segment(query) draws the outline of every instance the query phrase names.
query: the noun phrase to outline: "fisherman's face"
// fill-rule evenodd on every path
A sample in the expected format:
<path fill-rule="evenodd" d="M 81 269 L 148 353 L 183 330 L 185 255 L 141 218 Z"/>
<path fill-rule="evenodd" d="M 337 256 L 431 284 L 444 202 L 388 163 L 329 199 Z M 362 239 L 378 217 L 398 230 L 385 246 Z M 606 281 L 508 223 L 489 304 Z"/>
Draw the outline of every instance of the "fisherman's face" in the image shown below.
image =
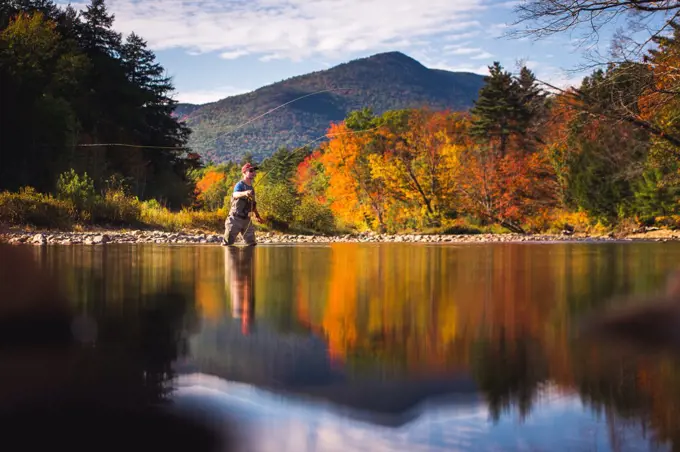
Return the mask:
<path fill-rule="evenodd" d="M 243 173 L 246 180 L 251 181 L 255 178 L 256 172 L 256 170 L 254 169 L 250 169 Z"/>

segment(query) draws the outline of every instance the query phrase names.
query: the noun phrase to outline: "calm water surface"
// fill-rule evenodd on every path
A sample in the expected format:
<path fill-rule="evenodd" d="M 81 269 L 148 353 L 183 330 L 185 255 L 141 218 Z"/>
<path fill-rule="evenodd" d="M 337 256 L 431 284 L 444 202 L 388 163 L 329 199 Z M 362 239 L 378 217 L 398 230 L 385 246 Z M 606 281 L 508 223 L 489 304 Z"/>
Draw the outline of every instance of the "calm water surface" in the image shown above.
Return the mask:
<path fill-rule="evenodd" d="M 595 347 L 582 347 L 574 339 L 574 328 L 583 315 L 618 295 L 659 293 L 667 272 L 680 264 L 680 243 L 561 244 L 426 245 L 422 244 L 336 244 L 325 246 L 264 246 L 247 248 L 111 245 L 104 247 L 43 247 L 32 250 L 41 265 L 56 275 L 77 309 L 97 322 L 96 346 L 136 350 L 143 373 L 156 395 L 186 406 L 198 407 L 215 419 L 228 414 L 249 437 L 249 450 L 296 451 L 364 450 L 379 451 L 406 450 L 509 450 L 544 451 L 669 450 L 680 446 L 680 364 L 670 356 L 638 356 Z"/>

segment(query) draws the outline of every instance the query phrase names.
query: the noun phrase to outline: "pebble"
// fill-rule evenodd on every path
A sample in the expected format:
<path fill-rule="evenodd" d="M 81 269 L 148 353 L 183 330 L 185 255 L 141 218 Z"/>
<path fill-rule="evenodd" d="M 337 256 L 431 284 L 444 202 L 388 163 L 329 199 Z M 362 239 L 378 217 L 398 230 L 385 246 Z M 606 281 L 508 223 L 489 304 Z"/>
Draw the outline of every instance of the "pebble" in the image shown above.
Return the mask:
<path fill-rule="evenodd" d="M 615 238 L 611 236 L 579 237 L 573 235 L 527 234 L 482 234 L 460 235 L 386 234 L 368 233 L 346 234 L 333 236 L 315 235 L 304 235 L 268 232 L 260 232 L 255 234 L 259 243 L 266 244 L 319 243 L 357 242 L 362 243 L 425 243 L 429 244 L 444 243 L 541 242 L 600 242 L 609 241 L 656 240 L 650 239 Z M 134 230 L 129 231 L 81 232 L 62 232 L 58 231 L 36 232 L 16 230 L 0 233 L 0 243 L 21 244 L 29 244 L 37 246 L 56 245 L 70 245 L 99 246 L 118 243 L 137 244 L 170 244 L 213 245 L 222 243 L 222 235 L 199 232 L 177 232 Z M 676 240 L 680 237 L 674 236 L 667 240 Z"/>

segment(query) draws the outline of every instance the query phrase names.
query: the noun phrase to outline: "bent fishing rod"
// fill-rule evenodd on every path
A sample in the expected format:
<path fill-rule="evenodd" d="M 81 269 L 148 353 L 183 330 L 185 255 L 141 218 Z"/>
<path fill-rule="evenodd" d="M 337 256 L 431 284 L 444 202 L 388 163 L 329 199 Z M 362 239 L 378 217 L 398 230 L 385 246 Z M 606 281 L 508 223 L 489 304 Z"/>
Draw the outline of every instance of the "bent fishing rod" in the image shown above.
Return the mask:
<path fill-rule="evenodd" d="M 345 90 L 346 91 L 352 90 L 351 88 L 343 87 L 337 88 L 330 88 L 303 95 L 275 107 L 249 119 L 230 130 L 220 134 L 206 144 L 213 144 L 222 137 L 234 132 L 259 119 L 274 112 L 275 111 L 302 99 L 312 96 L 328 92 Z M 74 147 L 101 147 L 105 146 L 118 147 L 126 147 L 152 149 L 179 150 L 188 150 L 192 147 L 184 146 L 164 146 L 140 145 L 121 143 L 88 143 L 86 144 L 78 144 Z"/>
<path fill-rule="evenodd" d="M 281 161 L 281 164 L 285 162 L 297 152 L 306 148 L 310 145 L 324 138 L 345 135 L 351 135 L 370 132 L 378 130 L 382 126 L 376 126 L 368 129 L 356 130 L 352 130 L 345 132 L 341 132 L 334 134 L 324 134 L 296 148 L 288 153 Z M 253 188 L 267 176 L 274 168 L 272 167 L 261 176 L 258 180 L 253 182 Z M 252 225 L 252 216 L 249 215 L 249 222 L 245 229 L 247 231 Z M 253 206 L 253 200 L 249 195 L 248 200 L 250 204 L 251 213 Z"/>

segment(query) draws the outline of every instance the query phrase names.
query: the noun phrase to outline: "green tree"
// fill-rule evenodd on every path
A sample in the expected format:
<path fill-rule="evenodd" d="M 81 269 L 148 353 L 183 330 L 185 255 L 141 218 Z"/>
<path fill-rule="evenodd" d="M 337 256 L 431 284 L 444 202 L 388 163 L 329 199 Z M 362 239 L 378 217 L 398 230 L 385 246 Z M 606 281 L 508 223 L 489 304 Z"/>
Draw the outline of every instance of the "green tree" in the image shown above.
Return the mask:
<path fill-rule="evenodd" d="M 511 74 L 503 69 L 499 62 L 495 62 L 489 69 L 490 75 L 485 77 L 485 84 L 480 91 L 471 112 L 473 119 L 471 134 L 484 141 L 497 140 L 498 144 L 497 150 L 500 156 L 504 156 L 507 148 L 509 135 L 518 130 L 517 119 L 524 114 L 518 107 L 516 85 Z"/>
<path fill-rule="evenodd" d="M 201 165 L 199 160 L 185 148 L 190 130 L 172 115 L 177 103 L 170 97 L 174 87 L 143 40 L 133 33 L 124 41 L 113 29 L 114 16 L 108 12 L 104 0 L 93 0 L 81 14 L 71 7 L 59 8 L 51 0 L 16 0 L 0 3 L 0 147 L 0 189 L 15 189 L 30 185 L 41 191 L 55 190 L 58 174 L 71 168 L 79 173 L 88 172 L 98 190 L 103 188 L 107 179 L 116 173 L 129 182 L 133 192 L 141 198 L 159 198 L 171 207 L 190 203 L 193 184 L 187 174 Z M 124 143 L 131 146 L 116 146 L 108 143 Z"/>
<path fill-rule="evenodd" d="M 678 198 L 680 194 L 680 188 L 676 185 L 668 185 L 663 183 L 664 176 L 660 168 L 651 168 L 643 173 L 642 178 L 634 185 L 635 210 L 641 217 L 644 222 L 652 222 L 656 216 L 667 216 L 678 212 Z"/>
<path fill-rule="evenodd" d="M 546 93 L 541 90 L 532 71 L 525 67 L 521 68 L 519 78 L 514 78 L 509 72 L 504 70 L 498 61 L 489 67 L 490 75 L 485 77 L 485 84 L 480 91 L 474 106 L 471 110 L 473 118 L 471 134 L 484 142 L 497 142 L 497 154 L 502 157 L 506 154 L 510 137 L 514 135 L 524 140 L 524 145 L 533 125 L 536 120 L 544 111 L 545 107 Z M 533 138 L 537 136 L 534 131 Z"/>

